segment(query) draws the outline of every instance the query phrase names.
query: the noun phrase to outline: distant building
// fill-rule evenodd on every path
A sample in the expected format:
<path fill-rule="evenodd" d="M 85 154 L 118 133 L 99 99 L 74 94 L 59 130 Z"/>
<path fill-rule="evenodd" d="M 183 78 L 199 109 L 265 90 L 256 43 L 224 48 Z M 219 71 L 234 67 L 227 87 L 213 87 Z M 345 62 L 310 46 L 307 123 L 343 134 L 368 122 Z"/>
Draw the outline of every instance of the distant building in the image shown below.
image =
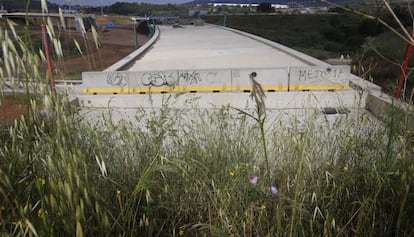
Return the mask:
<path fill-rule="evenodd" d="M 278 9 L 287 9 L 288 7 L 288 5 L 276 4 L 271 4 L 272 7 Z"/>
<path fill-rule="evenodd" d="M 212 5 L 214 7 L 224 6 L 239 7 L 256 7 L 260 5 L 257 3 L 209 3 L 209 5 Z M 278 9 L 283 9 L 288 8 L 288 5 L 276 4 L 271 4 L 272 7 Z"/>
<path fill-rule="evenodd" d="M 77 9 L 62 9 L 62 13 L 67 14 L 77 14 L 81 12 Z"/>
<path fill-rule="evenodd" d="M 208 10 L 202 9 L 198 10 L 200 9 L 189 9 L 188 14 L 188 15 L 192 17 L 197 16 L 209 15 L 208 14 Z"/>
<path fill-rule="evenodd" d="M 300 13 L 305 14 L 311 14 L 319 12 L 327 12 L 328 10 L 328 8 L 326 7 L 308 7 L 306 8 L 302 8 L 300 11 Z"/>

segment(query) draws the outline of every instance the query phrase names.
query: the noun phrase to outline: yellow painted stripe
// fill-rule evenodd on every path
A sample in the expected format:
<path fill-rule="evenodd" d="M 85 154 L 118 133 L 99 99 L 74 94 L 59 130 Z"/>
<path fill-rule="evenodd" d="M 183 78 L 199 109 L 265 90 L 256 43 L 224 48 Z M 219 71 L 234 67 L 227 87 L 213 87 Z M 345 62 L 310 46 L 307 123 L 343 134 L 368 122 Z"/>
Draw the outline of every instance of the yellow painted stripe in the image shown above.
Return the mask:
<path fill-rule="evenodd" d="M 184 86 L 166 87 L 168 86 L 160 87 L 129 87 L 121 88 L 113 87 L 93 88 L 89 87 L 83 89 L 83 93 L 146 93 L 153 92 L 157 93 L 168 92 L 177 92 L 194 91 L 198 92 L 215 91 L 249 91 L 253 88 L 249 85 L 213 85 L 211 86 Z M 290 85 L 290 90 L 340 90 L 349 89 L 349 86 L 345 84 L 328 84 L 316 85 L 296 84 L 294 85 Z M 288 91 L 288 85 L 263 85 L 262 88 L 266 91 Z"/>

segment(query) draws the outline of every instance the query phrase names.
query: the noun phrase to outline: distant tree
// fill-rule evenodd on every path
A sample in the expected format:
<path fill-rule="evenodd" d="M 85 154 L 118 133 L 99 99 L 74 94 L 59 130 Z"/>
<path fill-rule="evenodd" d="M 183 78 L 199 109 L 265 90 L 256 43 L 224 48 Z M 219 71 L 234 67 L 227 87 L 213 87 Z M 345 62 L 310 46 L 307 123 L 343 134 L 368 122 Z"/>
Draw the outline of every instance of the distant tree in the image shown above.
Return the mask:
<path fill-rule="evenodd" d="M 274 12 L 274 10 L 271 5 L 271 3 L 267 2 L 264 2 L 260 3 L 257 7 L 257 12 L 267 13 Z"/>

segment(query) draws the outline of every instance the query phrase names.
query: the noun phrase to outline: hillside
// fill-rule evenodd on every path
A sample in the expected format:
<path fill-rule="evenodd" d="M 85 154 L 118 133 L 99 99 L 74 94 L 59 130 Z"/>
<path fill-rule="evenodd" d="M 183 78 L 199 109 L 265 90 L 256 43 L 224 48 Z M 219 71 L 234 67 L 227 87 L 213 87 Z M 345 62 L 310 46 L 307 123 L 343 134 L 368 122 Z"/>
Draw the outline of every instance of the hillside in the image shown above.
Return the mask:
<path fill-rule="evenodd" d="M 192 5 L 198 5 L 196 4 L 202 5 L 216 3 L 221 3 L 226 2 L 224 3 L 239 4 L 252 4 L 265 3 L 263 2 L 274 4 L 284 4 L 286 5 L 294 3 L 306 6 L 324 5 L 326 4 L 320 1 L 308 0 L 295 1 L 289 0 L 195 0 L 187 3 L 185 4 Z M 352 0 L 354 1 L 346 0 L 332 0 L 331 3 L 341 4 L 355 2 L 359 2 L 359 0 Z"/>
<path fill-rule="evenodd" d="M 9 12 L 21 11 L 26 10 L 26 0 L 0 0 L 0 4 L 4 10 L 6 10 Z M 29 7 L 30 11 L 40 11 L 41 9 L 41 1 L 39 0 L 31 0 L 30 3 Z M 58 9 L 58 5 L 53 3 L 47 2 L 49 11 L 57 11 Z"/>

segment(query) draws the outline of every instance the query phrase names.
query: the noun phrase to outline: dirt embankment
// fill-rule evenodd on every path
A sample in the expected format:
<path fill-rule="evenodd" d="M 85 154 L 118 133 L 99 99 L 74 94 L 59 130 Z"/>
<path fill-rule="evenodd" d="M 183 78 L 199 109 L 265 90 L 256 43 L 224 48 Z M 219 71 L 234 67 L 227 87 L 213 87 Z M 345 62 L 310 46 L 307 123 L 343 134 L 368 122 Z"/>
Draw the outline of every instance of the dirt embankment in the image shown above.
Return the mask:
<path fill-rule="evenodd" d="M 124 24 L 111 27 L 99 27 L 98 31 L 99 39 L 99 50 L 96 46 L 92 34 L 88 32 L 87 37 L 83 37 L 81 33 L 72 31 L 60 32 L 60 38 L 64 54 L 64 59 L 53 61 L 54 73 L 55 79 L 81 79 L 81 73 L 85 71 L 100 71 L 110 66 L 134 51 L 135 47 L 134 25 L 124 19 Z M 27 107 L 24 102 L 15 96 L 10 95 L 0 98 L 0 124 L 4 123 L 8 124 L 13 123 L 14 119 L 27 112 Z M 137 35 L 137 40 L 138 46 L 142 46 L 150 38 L 145 35 Z M 81 48 L 82 54 L 79 51 L 74 42 L 75 38 Z M 33 32 L 33 35 L 40 35 L 39 32 Z M 105 20 L 100 19 L 105 23 Z"/>
<path fill-rule="evenodd" d="M 17 99 L 12 97 L 13 96 L 6 96 L 8 97 L 1 98 L 0 111 L 0 125 L 3 123 L 7 124 L 11 124 L 17 117 L 27 112 L 27 106 L 22 102 Z"/>
<path fill-rule="evenodd" d="M 135 50 L 135 45 L 141 46 L 148 41 L 149 37 L 145 35 L 138 34 L 135 39 L 134 29 L 132 24 L 131 24 L 114 27 L 102 27 L 98 30 L 99 40 L 99 50 L 96 46 L 91 33 L 89 32 L 86 39 L 79 33 L 75 33 L 70 41 L 64 40 L 62 45 L 70 49 L 68 53 L 70 56 L 54 63 L 56 75 L 57 79 L 80 79 L 81 72 L 86 71 L 100 71 L 110 66 Z M 75 39 L 79 44 L 83 54 L 80 54 L 73 39 Z"/>

